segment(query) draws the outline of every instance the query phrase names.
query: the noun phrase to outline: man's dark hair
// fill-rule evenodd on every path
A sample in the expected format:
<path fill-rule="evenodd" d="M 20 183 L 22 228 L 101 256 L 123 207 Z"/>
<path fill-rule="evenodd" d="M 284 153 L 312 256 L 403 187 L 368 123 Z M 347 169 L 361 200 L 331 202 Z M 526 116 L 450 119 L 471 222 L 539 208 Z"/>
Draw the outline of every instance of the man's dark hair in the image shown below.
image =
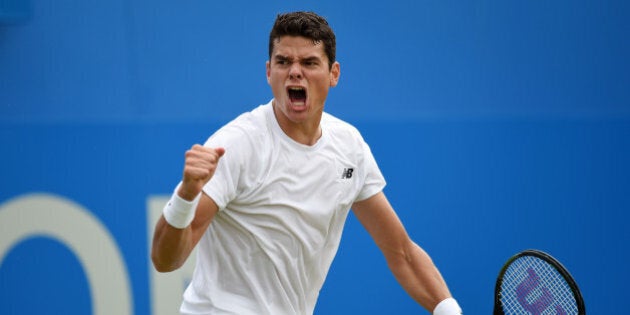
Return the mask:
<path fill-rule="evenodd" d="M 325 52 L 329 61 L 329 68 L 332 67 L 336 57 L 336 39 L 333 31 L 326 20 L 322 17 L 312 12 L 293 12 L 278 15 L 269 36 L 269 58 L 271 59 L 275 41 L 284 36 L 299 36 L 311 39 L 315 43 L 323 43 Z"/>

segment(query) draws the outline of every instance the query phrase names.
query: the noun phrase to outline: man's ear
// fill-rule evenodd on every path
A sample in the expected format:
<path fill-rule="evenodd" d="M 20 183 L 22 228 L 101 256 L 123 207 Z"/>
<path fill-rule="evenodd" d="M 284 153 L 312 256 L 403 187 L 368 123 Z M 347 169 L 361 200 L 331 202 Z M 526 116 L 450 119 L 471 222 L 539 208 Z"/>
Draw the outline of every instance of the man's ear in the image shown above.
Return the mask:
<path fill-rule="evenodd" d="M 270 61 L 266 61 L 266 75 L 268 84 L 271 84 L 270 79 Z"/>
<path fill-rule="evenodd" d="M 330 72 L 330 85 L 331 87 L 335 87 L 338 83 L 340 75 L 340 66 L 339 62 L 335 62 L 332 66 Z"/>

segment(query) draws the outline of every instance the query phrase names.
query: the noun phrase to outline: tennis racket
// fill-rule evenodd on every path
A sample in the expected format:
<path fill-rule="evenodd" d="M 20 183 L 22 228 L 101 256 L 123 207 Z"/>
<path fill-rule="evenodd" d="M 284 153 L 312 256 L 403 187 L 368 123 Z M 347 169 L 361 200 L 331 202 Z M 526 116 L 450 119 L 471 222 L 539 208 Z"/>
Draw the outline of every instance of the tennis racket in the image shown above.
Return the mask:
<path fill-rule="evenodd" d="M 516 314 L 523 315 L 585 315 L 585 308 L 582 296 L 576 283 L 567 270 L 557 260 L 547 253 L 537 250 L 526 250 L 513 256 L 505 263 L 498 276 L 495 289 L 494 315 L 512 315 Z"/>

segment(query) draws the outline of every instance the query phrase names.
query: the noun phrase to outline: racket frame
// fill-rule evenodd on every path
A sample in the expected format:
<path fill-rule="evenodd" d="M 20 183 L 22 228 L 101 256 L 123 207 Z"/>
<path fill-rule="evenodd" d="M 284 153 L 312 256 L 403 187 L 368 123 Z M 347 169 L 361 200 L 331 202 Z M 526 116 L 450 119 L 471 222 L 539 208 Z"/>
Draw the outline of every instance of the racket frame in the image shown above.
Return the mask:
<path fill-rule="evenodd" d="M 565 267 L 556 259 L 549 254 L 539 250 L 533 249 L 529 249 L 520 252 L 510 258 L 503 266 L 499 274 L 495 285 L 494 304 L 494 310 L 493 315 L 505 315 L 501 299 L 501 289 L 503 281 L 503 278 L 510 265 L 516 260 L 522 257 L 527 256 L 535 257 L 540 259 L 551 265 L 551 266 L 557 270 L 567 283 L 575 297 L 578 313 L 578 315 L 585 315 L 585 307 L 582 295 L 577 284 L 574 279 Z"/>

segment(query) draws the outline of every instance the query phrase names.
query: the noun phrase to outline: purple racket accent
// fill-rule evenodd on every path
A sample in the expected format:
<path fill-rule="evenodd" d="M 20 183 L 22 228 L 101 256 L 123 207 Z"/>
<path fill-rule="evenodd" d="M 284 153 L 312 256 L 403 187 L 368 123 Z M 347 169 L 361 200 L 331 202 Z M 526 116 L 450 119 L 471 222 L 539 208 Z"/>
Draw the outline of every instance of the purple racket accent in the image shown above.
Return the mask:
<path fill-rule="evenodd" d="M 540 287 L 540 278 L 531 266 L 527 271 L 528 276 L 516 287 L 517 300 L 524 309 L 533 315 L 541 315 L 554 302 L 554 298 L 551 292 L 545 287 Z M 528 296 L 533 294 L 535 290 L 540 290 L 540 295 L 532 302 L 528 301 Z M 563 310 L 559 304 L 557 307 Z"/>

